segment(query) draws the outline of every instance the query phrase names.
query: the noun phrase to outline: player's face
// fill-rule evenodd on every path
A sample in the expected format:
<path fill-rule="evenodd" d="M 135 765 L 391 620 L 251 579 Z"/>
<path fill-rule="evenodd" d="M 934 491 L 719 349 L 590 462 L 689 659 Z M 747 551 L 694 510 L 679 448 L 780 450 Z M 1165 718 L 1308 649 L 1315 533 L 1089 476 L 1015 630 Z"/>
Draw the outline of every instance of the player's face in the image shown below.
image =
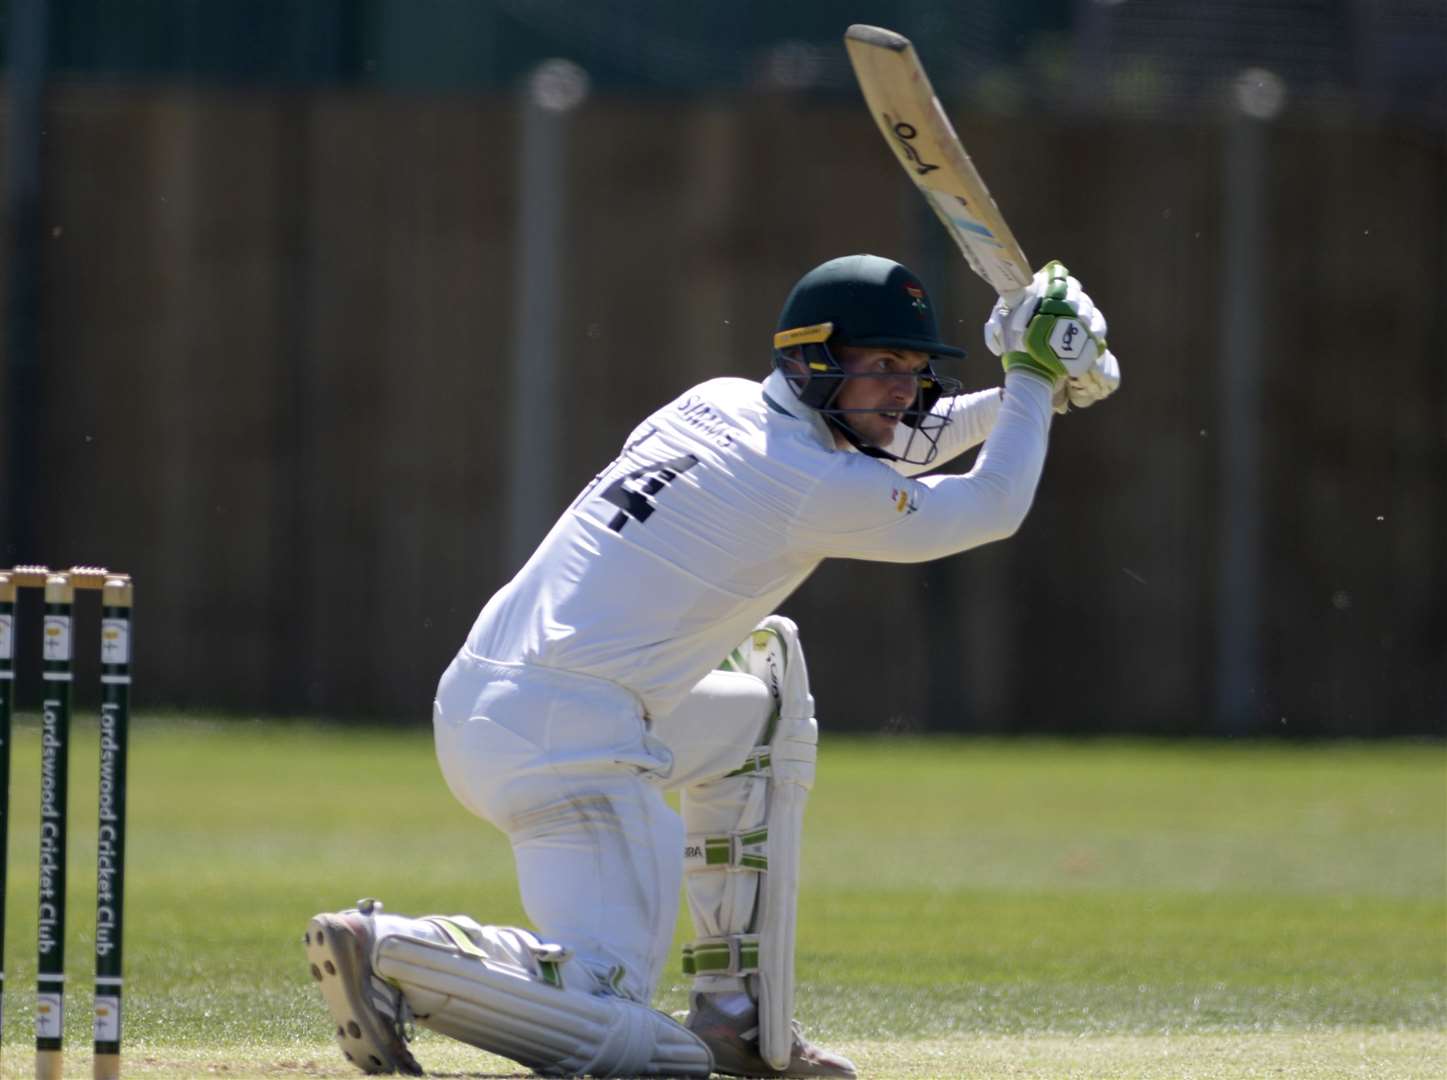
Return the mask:
<path fill-rule="evenodd" d="M 904 410 L 912 404 L 918 392 L 917 374 L 928 366 L 928 354 L 913 350 L 857 346 L 843 346 L 836 349 L 836 360 L 847 376 L 866 376 L 846 378 L 832 403 L 837 408 L 852 411 L 842 418 L 865 441 L 877 447 L 887 447 L 893 440 Z"/>

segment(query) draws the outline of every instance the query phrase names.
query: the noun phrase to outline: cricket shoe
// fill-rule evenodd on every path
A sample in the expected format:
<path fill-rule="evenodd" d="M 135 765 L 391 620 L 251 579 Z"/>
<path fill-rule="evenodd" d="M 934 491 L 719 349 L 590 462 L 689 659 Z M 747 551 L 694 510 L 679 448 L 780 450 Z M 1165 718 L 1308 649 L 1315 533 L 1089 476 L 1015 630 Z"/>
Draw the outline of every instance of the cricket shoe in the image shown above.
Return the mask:
<path fill-rule="evenodd" d="M 691 997 L 691 1008 L 684 1025 L 707 1045 L 713 1055 L 715 1072 L 740 1077 L 829 1077 L 853 1080 L 857 1075 L 854 1064 L 846 1058 L 814 1044 L 806 1039 L 798 1022 L 793 1020 L 793 1042 L 789 1064 L 783 1069 L 775 1069 L 760 1056 L 758 1038 L 757 1009 L 751 1004 L 737 1014 L 721 1006 L 722 998 L 732 999 L 743 995 L 719 995 L 694 993 Z"/>
<path fill-rule="evenodd" d="M 310 922 L 303 939 L 312 976 L 336 1025 L 336 1037 L 344 1056 L 364 1073 L 422 1075 L 423 1070 L 406 1045 L 408 1012 L 400 991 L 372 972 L 371 958 L 375 938 L 369 915 L 382 907 L 378 901 L 359 901 L 359 910 L 317 914 Z"/>

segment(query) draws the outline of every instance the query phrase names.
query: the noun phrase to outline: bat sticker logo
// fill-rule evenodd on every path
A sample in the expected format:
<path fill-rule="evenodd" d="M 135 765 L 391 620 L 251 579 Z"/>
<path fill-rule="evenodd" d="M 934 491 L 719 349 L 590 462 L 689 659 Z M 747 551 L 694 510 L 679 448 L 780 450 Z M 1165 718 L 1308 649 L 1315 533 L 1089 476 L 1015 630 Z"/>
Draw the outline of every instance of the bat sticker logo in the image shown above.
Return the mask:
<path fill-rule="evenodd" d="M 896 121 L 885 112 L 884 118 L 896 140 L 900 151 L 908 160 L 915 173 L 922 176 L 938 169 L 938 165 L 929 163 L 924 160 L 911 141 L 919 134 L 914 125 L 902 120 Z"/>

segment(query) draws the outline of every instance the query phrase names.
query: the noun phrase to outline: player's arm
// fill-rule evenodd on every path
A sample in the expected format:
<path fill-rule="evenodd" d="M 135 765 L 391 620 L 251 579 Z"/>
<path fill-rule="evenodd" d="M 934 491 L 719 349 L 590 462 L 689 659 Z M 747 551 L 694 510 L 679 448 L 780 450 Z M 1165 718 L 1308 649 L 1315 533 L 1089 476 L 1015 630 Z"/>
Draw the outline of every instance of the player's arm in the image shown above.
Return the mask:
<path fill-rule="evenodd" d="M 1031 504 L 1043 464 L 1051 415 L 1051 385 L 1033 372 L 1009 372 L 997 421 L 973 469 L 965 475 L 937 475 L 918 480 L 901 476 L 874 460 L 855 455 L 840 455 L 830 473 L 820 479 L 796 521 L 793 538 L 804 549 L 825 557 L 850 557 L 895 562 L 919 562 L 941 557 L 1010 536 L 1019 528 Z"/>
<path fill-rule="evenodd" d="M 861 467 L 875 462 L 845 461 L 835 477 L 817 487 L 799 520 L 800 540 L 823 555 L 905 562 L 929 560 L 1013 535 L 1028 513 L 1043 466 L 1054 397 L 1079 380 L 1092 401 L 1108 395 L 1119 382 L 1118 368 L 1104 343 L 1105 318 L 1062 265 L 1050 263 L 1015 301 L 1030 317 L 993 315 L 985 330 L 992 349 L 1001 354 L 1006 377 L 991 431 L 975 467 L 965 476 L 935 476 L 916 481 Z M 1113 383 L 1103 375 L 1102 360 L 1115 372 Z"/>

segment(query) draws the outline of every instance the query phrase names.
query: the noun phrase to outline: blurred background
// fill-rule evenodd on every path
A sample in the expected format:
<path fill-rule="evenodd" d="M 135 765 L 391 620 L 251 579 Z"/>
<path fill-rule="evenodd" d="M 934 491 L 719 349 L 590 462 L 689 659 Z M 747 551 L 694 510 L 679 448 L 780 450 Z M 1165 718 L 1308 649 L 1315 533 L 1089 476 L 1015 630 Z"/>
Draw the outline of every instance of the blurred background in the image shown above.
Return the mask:
<path fill-rule="evenodd" d="M 965 143 L 1032 260 L 1063 259 L 1107 310 L 1125 384 L 1102 408 L 1058 419 L 1036 508 L 1015 539 L 929 565 L 828 562 L 785 606 L 804 630 L 823 725 L 861 731 L 1115 732 L 1299 737 L 1445 733 L 1447 711 L 1447 5 L 1440 0 L 950 0 L 677 3 L 655 0 L 8 0 L 3 36 L 4 326 L 0 413 L 0 562 L 103 563 L 137 577 L 137 701 L 144 707 L 427 723 L 434 684 L 479 609 L 645 414 L 704 377 L 766 375 L 775 316 L 792 281 L 825 258 L 865 250 L 903 260 L 929 283 L 949 336 L 973 351 L 957 373 L 974 389 L 1000 378 L 978 335 L 991 302 L 895 163 L 859 97 L 840 38 L 849 22 L 884 24 L 912 37 Z"/>

